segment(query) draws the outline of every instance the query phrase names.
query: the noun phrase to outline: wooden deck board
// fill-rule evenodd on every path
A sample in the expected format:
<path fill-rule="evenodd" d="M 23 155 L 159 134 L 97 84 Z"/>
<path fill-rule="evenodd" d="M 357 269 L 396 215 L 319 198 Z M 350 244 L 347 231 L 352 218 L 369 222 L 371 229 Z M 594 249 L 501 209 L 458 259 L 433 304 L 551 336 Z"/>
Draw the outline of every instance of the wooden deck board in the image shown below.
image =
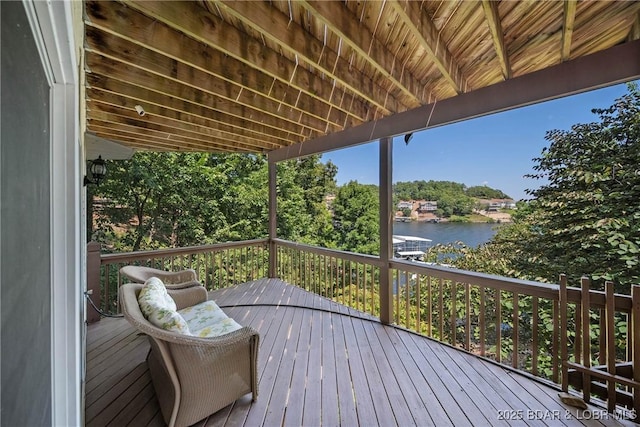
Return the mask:
<path fill-rule="evenodd" d="M 259 395 L 256 403 L 247 395 L 195 425 L 200 427 L 223 426 L 378 425 L 419 426 L 470 425 L 559 425 L 616 426 L 626 424 L 612 420 L 576 419 L 565 411 L 577 412 L 559 402 L 557 390 L 497 365 L 401 329 L 380 324 L 367 314 L 361 313 L 276 280 L 262 279 L 235 287 L 211 292 L 211 296 L 239 323 L 252 326 L 260 333 L 259 366 Z M 138 334 L 124 319 L 103 319 L 97 324 L 88 326 L 86 414 L 86 426 L 126 425 L 137 426 L 164 426 L 145 360 L 149 348 L 147 338 Z M 559 420 L 527 419 L 529 412 L 561 415 Z M 522 420 L 500 420 L 499 414 L 507 411 L 524 415 Z"/>

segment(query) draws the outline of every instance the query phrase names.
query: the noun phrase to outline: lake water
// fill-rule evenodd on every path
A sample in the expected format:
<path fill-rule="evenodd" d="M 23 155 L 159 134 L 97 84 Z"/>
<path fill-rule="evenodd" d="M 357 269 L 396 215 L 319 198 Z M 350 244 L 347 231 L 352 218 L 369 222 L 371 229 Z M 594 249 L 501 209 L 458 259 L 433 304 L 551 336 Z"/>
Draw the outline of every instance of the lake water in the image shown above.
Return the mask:
<path fill-rule="evenodd" d="M 432 240 L 431 245 L 453 243 L 460 240 L 470 247 L 476 247 L 488 241 L 495 235 L 496 231 L 500 224 L 480 223 L 438 223 L 414 222 L 393 222 L 393 234 L 402 235 L 408 235 L 426 238 Z"/>

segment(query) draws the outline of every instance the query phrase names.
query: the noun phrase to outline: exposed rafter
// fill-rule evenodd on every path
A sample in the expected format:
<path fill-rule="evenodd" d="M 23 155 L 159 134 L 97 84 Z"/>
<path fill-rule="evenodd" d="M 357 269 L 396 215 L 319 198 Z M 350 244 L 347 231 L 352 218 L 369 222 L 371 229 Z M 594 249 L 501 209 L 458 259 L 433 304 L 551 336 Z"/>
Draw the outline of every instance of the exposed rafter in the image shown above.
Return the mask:
<path fill-rule="evenodd" d="M 359 23 L 358 18 L 341 2 L 319 0 L 301 0 L 300 2 L 333 32 L 339 36 L 342 40 L 370 63 L 382 76 L 392 82 L 395 87 L 411 102 L 414 107 L 425 103 L 421 96 L 422 86 L 412 73 L 400 66 L 394 53 L 388 50 L 382 42 L 377 39 Z M 343 19 L 334 19 L 340 15 Z"/>
<path fill-rule="evenodd" d="M 494 0 L 482 0 L 483 7 L 487 24 L 489 28 L 492 38 L 497 58 L 500 64 L 504 78 L 508 79 L 512 77 L 511 69 L 508 54 L 505 46 L 504 37 L 498 10 L 498 2 Z"/>
<path fill-rule="evenodd" d="M 561 61 L 565 61 L 570 58 L 572 38 L 573 34 L 576 10 L 577 6 L 577 0 L 564 0 L 563 24 L 562 29 Z"/>
<path fill-rule="evenodd" d="M 356 125 L 367 120 L 368 110 L 362 105 L 357 104 L 343 110 L 332 108 L 329 103 L 307 93 L 291 90 L 289 85 L 223 53 L 160 23 L 121 4 L 114 4 L 111 8 L 101 8 L 98 14 L 90 17 L 87 27 L 86 35 L 92 49 L 102 51 L 108 50 L 131 56 L 131 43 L 157 53 L 153 59 L 149 58 L 148 63 L 156 63 L 157 68 L 164 66 L 171 72 L 176 65 L 166 62 L 173 60 L 210 74 L 230 85 L 235 85 L 250 94 L 268 98 L 284 107 L 312 115 L 326 123 L 342 127 Z M 116 34 L 122 41 L 114 41 Z M 105 33 L 113 35 L 109 38 L 105 38 Z M 106 43 L 115 43 L 112 47 Z M 103 33 L 96 33 L 99 28 Z M 216 66 L 225 63 L 224 67 Z M 92 8 L 92 2 L 87 5 Z M 239 76 L 243 77 L 238 81 Z"/>
<path fill-rule="evenodd" d="M 261 152 L 283 158 L 347 146 L 440 124 L 516 105 L 584 89 L 574 85 L 589 76 L 603 86 L 620 65 L 620 57 L 599 68 L 591 62 L 577 61 L 589 55 L 631 47 L 640 37 L 640 1 L 531 1 L 511 2 L 488 0 L 472 2 L 457 0 L 425 1 L 403 0 L 366 1 L 354 0 L 243 0 L 154 1 L 142 0 L 84 0 L 84 42 L 79 57 L 83 60 L 84 104 L 87 129 L 136 149 L 180 151 Z M 533 84 L 502 85 L 504 93 L 489 88 L 528 76 Z M 571 72 L 558 75 L 545 72 L 564 63 L 572 63 Z M 133 107 L 143 105 L 147 115 L 141 118 Z M 544 89 L 551 82 L 557 83 L 553 90 Z M 541 72 L 550 82 L 534 77 Z"/>
<path fill-rule="evenodd" d="M 320 138 L 269 152 L 269 160 L 275 162 L 301 156 L 305 156 L 342 148 L 368 141 L 374 141 L 411 132 L 444 125 L 557 98 L 603 87 L 607 85 L 640 78 L 640 41 L 634 41 L 586 56 L 553 66 L 541 71 L 520 76 L 455 97 L 450 98 L 360 126 L 346 130 L 334 135 L 327 135 Z M 613 62 L 617 67 L 610 67 Z"/>
<path fill-rule="evenodd" d="M 636 15 L 634 22 L 629 33 L 629 35 L 627 39 L 628 41 L 632 41 L 640 39 L 640 13 L 639 11 Z"/>
<path fill-rule="evenodd" d="M 444 78 L 450 83 L 457 93 L 464 93 L 470 89 L 468 83 L 453 56 L 440 36 L 435 25 L 425 10 L 421 7 L 420 2 L 405 0 L 390 0 L 389 4 L 393 7 L 399 18 L 410 30 L 414 37 L 419 40 L 422 47 L 427 51 L 430 58 L 435 64 Z"/>
<path fill-rule="evenodd" d="M 347 112 L 353 109 L 363 112 L 368 121 L 375 116 L 371 109 L 353 96 L 336 87 L 327 79 L 322 79 L 292 61 L 285 58 L 277 52 L 267 47 L 260 41 L 250 38 L 244 33 L 212 14 L 204 10 L 194 2 L 150 1 L 133 1 L 127 5 L 204 44 L 212 47 L 284 83 L 321 101 L 327 102 L 335 107 Z"/>
<path fill-rule="evenodd" d="M 248 26 L 259 32 L 266 38 L 279 45 L 281 49 L 291 55 L 299 58 L 309 65 L 317 69 L 337 82 L 341 86 L 380 109 L 385 115 L 393 111 L 406 110 L 411 104 L 403 106 L 401 102 L 388 92 L 358 71 L 349 67 L 348 61 L 341 57 L 337 53 L 317 39 L 309 36 L 305 29 L 275 8 L 265 2 L 223 1 L 219 0 L 215 3 Z"/>

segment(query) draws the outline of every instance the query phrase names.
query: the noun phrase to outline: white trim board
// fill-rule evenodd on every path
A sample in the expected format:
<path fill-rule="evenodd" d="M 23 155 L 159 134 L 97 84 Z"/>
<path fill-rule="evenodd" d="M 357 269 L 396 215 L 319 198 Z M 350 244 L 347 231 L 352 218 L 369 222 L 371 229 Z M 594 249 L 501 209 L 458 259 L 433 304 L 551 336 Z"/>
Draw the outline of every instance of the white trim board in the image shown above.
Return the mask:
<path fill-rule="evenodd" d="M 52 421 L 55 426 L 82 426 L 83 399 L 82 386 L 84 379 L 82 345 L 82 327 L 84 316 L 82 290 L 86 285 L 82 271 L 83 247 L 81 243 L 82 226 L 80 201 L 81 197 L 79 127 L 79 90 L 73 39 L 71 6 L 70 2 L 54 1 L 23 0 L 25 8 L 50 86 L 51 152 L 50 174 L 51 180 L 51 279 L 52 311 L 51 326 L 52 348 L 51 360 L 52 372 Z"/>

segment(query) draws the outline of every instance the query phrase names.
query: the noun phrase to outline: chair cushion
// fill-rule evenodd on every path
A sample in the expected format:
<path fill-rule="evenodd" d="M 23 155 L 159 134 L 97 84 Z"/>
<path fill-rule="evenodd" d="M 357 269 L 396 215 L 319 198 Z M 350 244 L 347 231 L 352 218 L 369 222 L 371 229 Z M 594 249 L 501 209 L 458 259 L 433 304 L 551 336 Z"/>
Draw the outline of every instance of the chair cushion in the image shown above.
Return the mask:
<path fill-rule="evenodd" d="M 193 331 L 191 335 L 204 338 L 211 337 L 216 337 L 224 335 L 242 328 L 242 326 L 240 325 L 231 318 L 228 317 L 210 325 L 198 330 Z"/>
<path fill-rule="evenodd" d="M 138 303 L 143 314 L 147 320 L 156 326 L 166 330 L 189 335 L 191 334 L 188 324 L 185 320 L 176 310 L 176 306 L 175 302 L 168 293 L 162 281 L 156 277 L 152 277 L 146 281 L 138 296 Z"/>
<path fill-rule="evenodd" d="M 241 329 L 240 325 L 226 315 L 212 299 L 178 311 L 186 321 L 192 334 L 199 337 L 217 337 L 236 330 Z"/>

